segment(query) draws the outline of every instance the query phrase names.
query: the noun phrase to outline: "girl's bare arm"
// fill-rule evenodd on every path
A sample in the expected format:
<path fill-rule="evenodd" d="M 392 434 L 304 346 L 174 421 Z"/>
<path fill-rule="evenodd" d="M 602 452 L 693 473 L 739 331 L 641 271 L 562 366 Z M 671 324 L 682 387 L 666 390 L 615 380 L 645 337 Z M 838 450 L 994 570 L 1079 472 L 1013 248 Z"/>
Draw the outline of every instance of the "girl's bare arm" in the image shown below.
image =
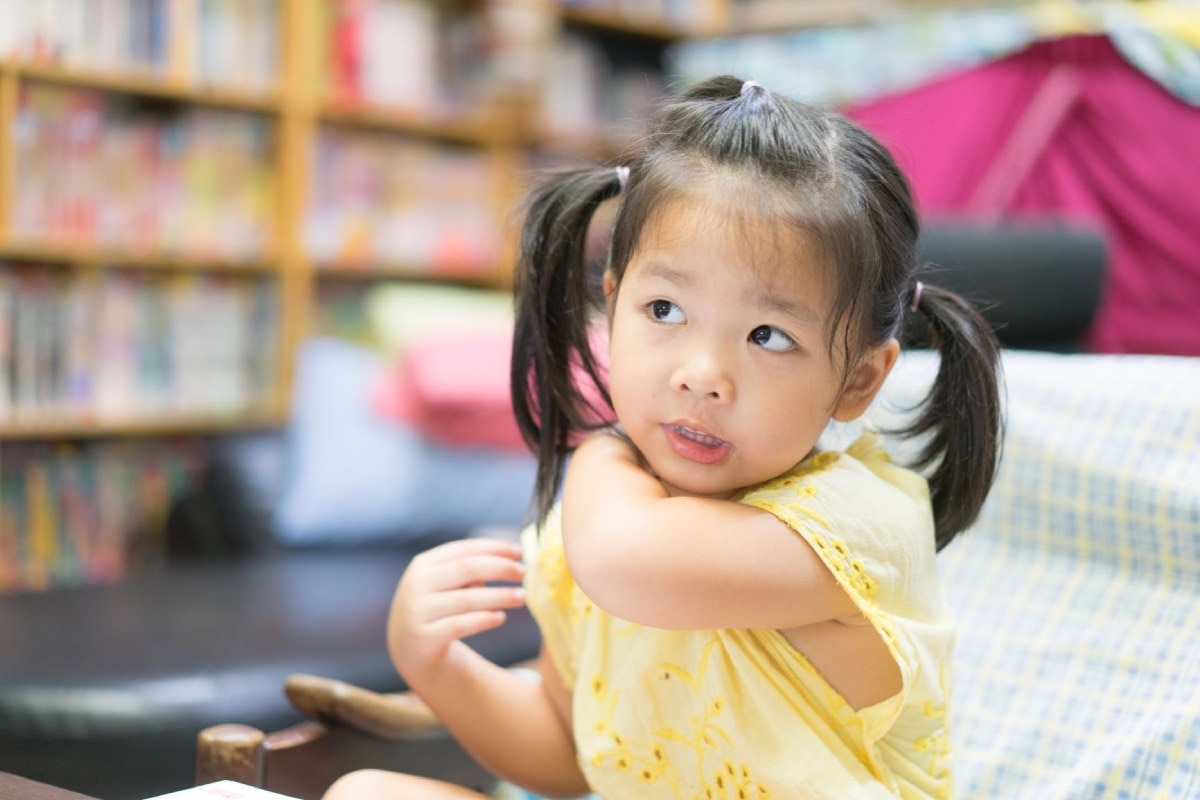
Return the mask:
<path fill-rule="evenodd" d="M 676 629 L 723 628 L 791 628 L 851 616 L 859 611 L 812 548 L 782 522 L 767 512 L 737 502 L 689 497 L 670 497 L 660 482 L 641 467 L 630 443 L 616 437 L 598 434 L 583 443 L 572 458 L 565 481 L 563 505 L 563 537 L 572 576 L 593 602 L 613 615 L 645 625 Z"/>
<path fill-rule="evenodd" d="M 436 677 L 413 688 L 474 758 L 489 771 L 532 792 L 548 797 L 576 797 L 590 791 L 575 760 L 575 750 L 569 731 L 543 684 L 496 666 L 462 644 L 462 652 L 453 654 L 451 664 Z"/>
<path fill-rule="evenodd" d="M 435 548 L 415 558 L 398 586 L 388 623 L 388 643 L 393 662 L 412 688 L 475 759 L 491 772 L 541 795 L 570 798 L 589 791 L 577 764 L 570 730 L 552 690 L 561 683 L 534 681 L 496 665 L 478 654 L 459 639 L 502 624 L 505 609 L 520 606 L 525 596 L 518 587 L 486 585 L 498 581 L 519 581 L 523 573 L 518 551 L 512 543 L 465 539 Z M 542 670 L 552 669 L 544 655 Z"/>

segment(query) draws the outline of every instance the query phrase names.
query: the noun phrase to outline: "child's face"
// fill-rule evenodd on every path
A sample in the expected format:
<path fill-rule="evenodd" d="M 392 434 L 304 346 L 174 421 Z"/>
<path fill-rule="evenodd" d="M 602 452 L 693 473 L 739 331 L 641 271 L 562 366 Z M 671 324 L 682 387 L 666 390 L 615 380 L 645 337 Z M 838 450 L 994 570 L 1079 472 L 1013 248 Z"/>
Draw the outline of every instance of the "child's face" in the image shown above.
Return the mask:
<path fill-rule="evenodd" d="M 617 292 L 606 278 L 611 320 L 609 384 L 617 417 L 658 478 L 675 494 L 727 498 L 744 488 L 783 474 L 807 455 L 833 415 L 848 420 L 865 409 L 860 384 L 873 393 L 891 365 L 892 355 L 872 388 L 852 369 L 848 392 L 842 392 L 841 367 L 832 361 L 824 332 L 834 287 L 801 233 L 730 215 L 718 205 L 685 198 L 659 210 L 647 225 Z"/>

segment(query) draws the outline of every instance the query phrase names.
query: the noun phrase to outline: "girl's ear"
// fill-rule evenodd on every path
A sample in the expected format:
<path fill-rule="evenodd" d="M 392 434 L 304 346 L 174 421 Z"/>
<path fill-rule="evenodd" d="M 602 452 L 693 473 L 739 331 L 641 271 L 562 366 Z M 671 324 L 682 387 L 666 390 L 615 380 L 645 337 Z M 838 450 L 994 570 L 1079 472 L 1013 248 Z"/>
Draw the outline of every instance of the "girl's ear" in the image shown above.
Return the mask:
<path fill-rule="evenodd" d="M 608 318 L 611 322 L 616 296 L 616 279 L 611 269 L 606 269 L 603 275 L 603 290 Z"/>
<path fill-rule="evenodd" d="M 900 349 L 898 341 L 893 338 L 882 344 L 869 348 L 853 371 L 835 406 L 833 414 L 834 419 L 844 422 L 856 419 L 864 413 L 875 397 L 896 362 Z"/>

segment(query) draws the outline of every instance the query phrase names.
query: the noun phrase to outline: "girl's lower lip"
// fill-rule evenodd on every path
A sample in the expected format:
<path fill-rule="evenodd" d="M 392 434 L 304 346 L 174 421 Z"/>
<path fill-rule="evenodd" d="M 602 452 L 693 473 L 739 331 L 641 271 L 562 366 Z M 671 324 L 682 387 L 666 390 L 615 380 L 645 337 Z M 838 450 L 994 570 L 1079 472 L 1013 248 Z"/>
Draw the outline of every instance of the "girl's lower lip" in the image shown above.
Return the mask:
<path fill-rule="evenodd" d="M 666 424 L 662 426 L 668 443 L 676 454 L 688 460 L 705 465 L 714 464 L 722 460 L 729 454 L 731 447 L 729 443 L 682 425 Z"/>

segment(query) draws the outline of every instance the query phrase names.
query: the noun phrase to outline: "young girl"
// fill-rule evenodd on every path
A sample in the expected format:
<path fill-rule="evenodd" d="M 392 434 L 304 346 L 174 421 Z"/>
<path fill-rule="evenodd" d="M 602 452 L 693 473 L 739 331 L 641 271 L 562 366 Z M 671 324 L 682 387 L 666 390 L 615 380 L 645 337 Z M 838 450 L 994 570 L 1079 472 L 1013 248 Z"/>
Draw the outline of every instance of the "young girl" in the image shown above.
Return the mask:
<path fill-rule="evenodd" d="M 564 172 L 534 192 L 523 234 L 512 372 L 514 403 L 523 432 L 540 457 L 536 530 L 526 531 L 524 554 L 502 542 L 464 540 L 417 557 L 399 584 L 389 625 L 389 649 L 400 672 L 475 757 L 497 774 L 538 794 L 569 797 L 593 791 L 607 800 L 635 798 L 939 798 L 952 796 L 948 717 L 953 624 L 937 588 L 934 554 L 975 519 L 996 471 L 1000 429 L 996 341 L 984 321 L 959 297 L 913 280 L 918 222 L 903 174 L 877 140 L 841 116 L 784 98 L 750 81 L 720 76 L 662 107 L 639 154 L 624 167 Z M 829 420 L 853 420 L 866 410 L 896 361 L 906 322 L 923 319 L 942 359 L 932 394 L 907 433 L 925 435 L 921 464 L 930 478 L 894 464 L 870 432 L 842 451 L 817 448 Z M 459 640 L 503 622 L 504 610 L 527 602 L 523 590 L 493 584 L 522 580 L 544 637 L 540 685 L 486 662 Z M 600 202 L 621 195 L 603 287 L 610 336 L 607 380 L 589 345 L 592 304 L 583 250 L 589 221 Z M 335 797 L 475 797 L 471 792 L 404 776 L 373 772 L 349 775 L 330 791 Z M 598 414 L 575 378 L 583 371 L 611 404 L 619 424 L 596 431 Z"/>

